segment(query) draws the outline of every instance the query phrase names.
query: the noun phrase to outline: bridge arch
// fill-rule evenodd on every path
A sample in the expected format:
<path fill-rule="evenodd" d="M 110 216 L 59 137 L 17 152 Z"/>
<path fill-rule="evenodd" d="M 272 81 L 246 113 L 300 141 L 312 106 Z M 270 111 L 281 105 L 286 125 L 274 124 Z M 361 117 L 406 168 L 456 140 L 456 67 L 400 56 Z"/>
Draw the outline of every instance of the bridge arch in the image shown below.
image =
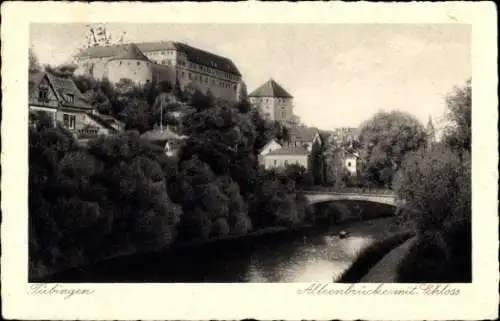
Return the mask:
<path fill-rule="evenodd" d="M 347 193 L 318 192 L 305 192 L 304 194 L 311 205 L 315 204 L 328 202 L 333 201 L 357 200 L 361 201 L 365 201 L 383 204 L 385 205 L 398 206 L 398 202 L 394 194 L 369 194 Z"/>

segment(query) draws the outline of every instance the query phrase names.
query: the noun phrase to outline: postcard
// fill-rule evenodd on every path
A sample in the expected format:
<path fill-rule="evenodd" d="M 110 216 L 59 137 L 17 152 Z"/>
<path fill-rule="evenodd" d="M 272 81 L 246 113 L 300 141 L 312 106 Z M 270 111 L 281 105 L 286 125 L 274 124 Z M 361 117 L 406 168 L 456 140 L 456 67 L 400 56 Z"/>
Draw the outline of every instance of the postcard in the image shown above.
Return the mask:
<path fill-rule="evenodd" d="M 496 14 L 493 2 L 396 3 L 298 2 L 170 3 L 120 2 L 101 3 L 7 2 L 2 5 L 2 308 L 4 318 L 36 320 L 333 320 L 469 320 L 497 318 L 498 290 L 497 124 L 498 120 Z"/>

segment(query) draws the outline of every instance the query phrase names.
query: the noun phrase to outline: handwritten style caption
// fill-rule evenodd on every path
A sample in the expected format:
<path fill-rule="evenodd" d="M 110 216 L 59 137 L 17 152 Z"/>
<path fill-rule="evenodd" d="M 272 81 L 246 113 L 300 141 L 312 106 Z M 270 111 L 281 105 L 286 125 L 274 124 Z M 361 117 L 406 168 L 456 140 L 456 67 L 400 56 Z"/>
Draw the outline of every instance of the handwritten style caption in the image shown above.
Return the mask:
<path fill-rule="evenodd" d="M 359 296 L 388 295 L 400 295 L 415 296 L 419 295 L 428 296 L 456 296 L 460 295 L 460 289 L 449 285 L 450 284 L 432 284 L 404 285 L 400 285 L 396 288 L 392 285 L 383 283 L 370 285 L 371 284 L 351 284 L 347 285 L 343 288 L 338 288 L 339 284 L 336 284 L 334 289 L 332 284 L 314 283 L 307 287 L 297 290 L 297 294 L 302 295 L 320 295 Z"/>
<path fill-rule="evenodd" d="M 34 295 L 47 295 L 62 296 L 66 300 L 72 297 L 77 296 L 86 296 L 91 295 L 96 291 L 92 289 L 77 288 L 65 285 L 57 284 L 32 284 L 29 289 L 29 294 Z"/>

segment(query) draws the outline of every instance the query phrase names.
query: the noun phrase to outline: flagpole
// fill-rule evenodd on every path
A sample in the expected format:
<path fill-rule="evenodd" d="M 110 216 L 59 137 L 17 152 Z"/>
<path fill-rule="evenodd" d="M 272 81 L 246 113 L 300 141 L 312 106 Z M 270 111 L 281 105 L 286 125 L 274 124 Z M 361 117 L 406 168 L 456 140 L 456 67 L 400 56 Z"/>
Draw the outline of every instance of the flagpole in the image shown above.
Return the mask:
<path fill-rule="evenodd" d="M 160 110 L 161 108 L 160 113 L 160 131 L 163 132 L 163 123 L 162 119 L 163 113 L 163 99 L 160 104 Z"/>

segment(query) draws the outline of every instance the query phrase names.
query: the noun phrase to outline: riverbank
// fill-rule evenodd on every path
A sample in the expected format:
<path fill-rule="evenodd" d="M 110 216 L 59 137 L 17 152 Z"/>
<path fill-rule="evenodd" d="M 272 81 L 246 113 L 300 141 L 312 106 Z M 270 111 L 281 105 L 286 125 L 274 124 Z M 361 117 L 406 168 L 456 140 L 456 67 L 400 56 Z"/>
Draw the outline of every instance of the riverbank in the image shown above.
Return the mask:
<path fill-rule="evenodd" d="M 308 223 L 291 227 L 277 226 L 260 229 L 246 234 L 221 236 L 216 238 L 192 240 L 185 242 L 174 243 L 160 250 L 144 252 L 134 252 L 124 253 L 85 265 L 52 272 L 48 274 L 30 277 L 30 282 L 55 282 L 67 275 L 76 275 L 83 271 L 96 271 L 100 269 L 104 271 L 119 270 L 121 266 L 129 265 L 137 259 L 152 261 L 160 257 L 171 255 L 184 256 L 183 252 L 189 253 L 202 251 L 211 252 L 230 250 L 234 248 L 248 249 L 258 246 L 265 246 L 265 242 L 273 242 L 273 240 L 282 240 L 291 239 L 299 235 L 307 237 L 320 233 L 328 232 L 334 234 L 344 230 L 355 235 L 358 223 L 394 216 L 393 208 L 368 202 L 350 201 L 338 201 L 329 206 L 325 210 L 315 207 L 318 220 L 314 224 Z M 393 231 L 396 227 L 390 228 L 388 226 L 382 237 Z M 370 222 L 364 224 L 364 229 L 370 229 Z M 363 208 L 363 215 L 359 215 L 358 208 Z M 328 215 L 335 219 L 324 220 Z"/>
<path fill-rule="evenodd" d="M 371 245 L 362 252 L 355 261 L 335 282 L 341 283 L 355 283 L 359 282 L 366 283 L 372 282 L 399 283 L 464 283 L 472 281 L 472 254 L 470 222 L 458 222 L 448 225 L 442 230 L 416 234 L 410 230 L 395 234 Z"/>

